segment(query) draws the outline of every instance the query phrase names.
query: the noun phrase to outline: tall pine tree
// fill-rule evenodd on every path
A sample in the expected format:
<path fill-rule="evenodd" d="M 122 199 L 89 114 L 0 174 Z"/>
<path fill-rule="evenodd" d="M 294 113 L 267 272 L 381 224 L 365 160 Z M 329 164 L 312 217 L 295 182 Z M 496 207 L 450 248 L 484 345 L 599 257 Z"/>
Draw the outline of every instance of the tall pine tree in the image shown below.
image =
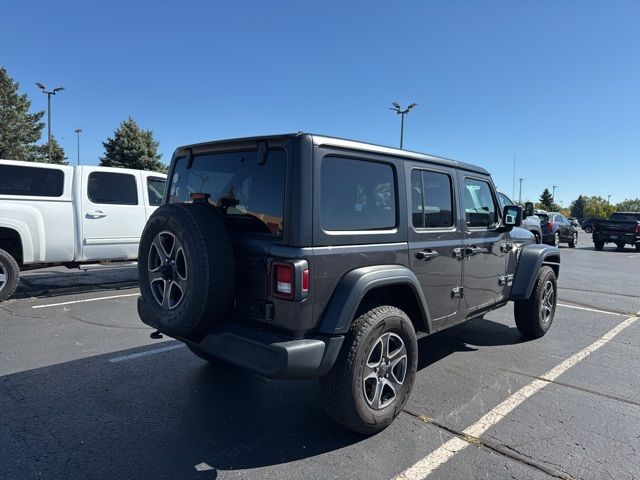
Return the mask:
<path fill-rule="evenodd" d="M 581 194 L 576 200 L 572 202 L 570 209 L 571 216 L 581 221 L 584 219 L 584 211 L 586 204 L 584 197 Z"/>
<path fill-rule="evenodd" d="M 100 166 L 116 167 L 166 172 L 166 167 L 160 160 L 161 156 L 157 151 L 159 145 L 158 141 L 154 140 L 152 130 L 141 130 L 135 121 L 130 116 L 127 120 L 123 121 L 115 132 L 113 138 L 109 137 L 103 144 L 105 151 L 104 156 L 100 158 Z"/>
<path fill-rule="evenodd" d="M 540 197 L 539 203 L 546 209 L 548 210 L 552 210 L 553 204 L 553 200 L 551 192 L 546 187 L 545 189 Z"/>
<path fill-rule="evenodd" d="M 0 158 L 5 159 L 29 161 L 35 161 L 42 160 L 40 156 L 40 147 L 34 144 L 39 140 L 44 125 L 41 121 L 45 111 L 29 113 L 31 103 L 28 99 L 26 94 L 20 95 L 18 92 L 19 84 L 9 77 L 5 68 L 0 66 Z"/>
<path fill-rule="evenodd" d="M 68 158 L 65 153 L 63 148 L 57 141 L 52 134 L 51 141 L 51 158 L 49 158 L 49 151 L 48 144 L 39 145 L 38 159 L 37 161 L 48 163 L 64 165 L 68 165 Z"/>

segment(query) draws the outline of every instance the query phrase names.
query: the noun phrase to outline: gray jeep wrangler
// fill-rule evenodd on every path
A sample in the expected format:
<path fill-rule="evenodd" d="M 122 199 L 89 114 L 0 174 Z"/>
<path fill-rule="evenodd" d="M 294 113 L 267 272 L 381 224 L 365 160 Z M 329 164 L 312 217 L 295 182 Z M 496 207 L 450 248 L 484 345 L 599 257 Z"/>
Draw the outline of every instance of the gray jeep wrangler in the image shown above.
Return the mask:
<path fill-rule="evenodd" d="M 368 435 L 387 427 L 402 410 L 410 394 L 417 370 L 419 338 L 487 313 L 514 300 L 516 327 L 527 337 L 542 337 L 550 327 L 555 314 L 560 256 L 558 248 L 536 244 L 532 233 L 520 228 L 522 208 L 509 204 L 500 209 L 498 196 L 488 172 L 479 167 L 437 157 L 347 140 L 301 133 L 210 142 L 178 148 L 172 159 L 164 202 L 147 223 L 140 243 L 139 268 L 141 295 L 137 308 L 143 322 L 185 343 L 193 353 L 210 362 L 227 362 L 267 377 L 293 379 L 320 378 L 323 405 L 331 418 L 350 429 Z"/>

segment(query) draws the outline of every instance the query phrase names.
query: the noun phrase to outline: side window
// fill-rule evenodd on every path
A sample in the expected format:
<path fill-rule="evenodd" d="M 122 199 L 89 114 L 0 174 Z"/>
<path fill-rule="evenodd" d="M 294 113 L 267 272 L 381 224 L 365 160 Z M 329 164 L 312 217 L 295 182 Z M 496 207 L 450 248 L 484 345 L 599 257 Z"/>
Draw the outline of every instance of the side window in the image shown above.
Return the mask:
<path fill-rule="evenodd" d="M 64 188 L 64 171 L 57 169 L 32 167 L 13 165 L 0 165 L 0 195 L 40 196 L 47 197 L 62 197 Z"/>
<path fill-rule="evenodd" d="M 321 202 L 320 222 L 323 229 L 329 231 L 354 231 L 388 229 L 396 227 L 396 182 L 393 168 L 390 164 L 337 157 L 327 157 L 322 160 L 321 173 L 321 188 L 320 192 Z"/>
<path fill-rule="evenodd" d="M 138 205 L 138 198 L 136 180 L 134 176 L 130 174 L 115 173 L 109 172 L 93 172 L 89 174 L 87 191 L 89 200 L 95 204 L 103 204 Z"/>
<path fill-rule="evenodd" d="M 166 183 L 165 179 L 159 178 L 147 177 L 147 186 L 149 201 L 150 206 L 158 206 L 162 204 L 164 192 L 165 184 Z"/>
<path fill-rule="evenodd" d="M 496 207 L 489 183 L 484 181 L 471 178 L 464 178 L 463 200 L 467 225 L 470 227 L 488 227 L 497 222 L 497 216 Z"/>
<path fill-rule="evenodd" d="M 411 177 L 412 185 L 411 190 L 412 220 L 414 228 L 448 228 L 454 225 L 452 202 L 452 188 L 451 179 L 449 175 L 442 173 L 423 170 L 413 170 Z"/>

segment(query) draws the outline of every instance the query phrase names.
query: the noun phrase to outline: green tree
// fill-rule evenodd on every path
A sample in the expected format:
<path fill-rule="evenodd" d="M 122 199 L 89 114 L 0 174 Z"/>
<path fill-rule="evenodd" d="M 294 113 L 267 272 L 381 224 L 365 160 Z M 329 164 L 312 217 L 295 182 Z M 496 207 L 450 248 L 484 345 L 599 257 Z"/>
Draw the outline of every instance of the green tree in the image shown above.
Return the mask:
<path fill-rule="evenodd" d="M 542 208 L 546 210 L 553 211 L 553 206 L 554 208 L 553 202 L 553 198 L 550 191 L 546 188 L 545 188 L 539 200 L 539 204 Z"/>
<path fill-rule="evenodd" d="M 585 202 L 584 212 L 585 218 L 595 218 L 599 219 L 608 218 L 610 214 L 616 210 L 615 206 L 610 204 L 607 200 L 599 196 L 593 196 L 589 197 L 585 196 L 584 198 Z"/>
<path fill-rule="evenodd" d="M 100 166 L 129 168 L 143 170 L 149 170 L 161 172 L 166 172 L 166 167 L 160 160 L 161 156 L 157 151 L 159 144 L 154 138 L 151 130 L 141 130 L 135 121 L 130 116 L 127 120 L 123 121 L 115 132 L 113 138 L 108 138 L 103 144 L 105 151 L 104 156 L 100 158 Z"/>
<path fill-rule="evenodd" d="M 582 221 L 585 217 L 584 211 L 586 204 L 584 197 L 581 194 L 577 199 L 572 202 L 570 208 L 570 215 L 580 221 Z"/>
<path fill-rule="evenodd" d="M 51 158 L 49 158 L 49 149 L 48 144 L 43 144 L 38 147 L 38 156 L 37 161 L 48 163 L 66 165 L 68 164 L 68 158 L 65 153 L 63 149 L 52 134 L 51 141 Z"/>
<path fill-rule="evenodd" d="M 640 212 L 640 197 L 635 199 L 628 199 L 616 205 L 616 211 L 627 212 Z"/>
<path fill-rule="evenodd" d="M 39 147 L 34 143 L 39 140 L 44 125 L 41 121 L 45 111 L 29 113 L 31 104 L 26 94 L 20 95 L 18 92 L 19 84 L 11 79 L 4 67 L 0 67 L 0 158 L 7 159 L 29 161 L 37 161 L 39 157 Z"/>

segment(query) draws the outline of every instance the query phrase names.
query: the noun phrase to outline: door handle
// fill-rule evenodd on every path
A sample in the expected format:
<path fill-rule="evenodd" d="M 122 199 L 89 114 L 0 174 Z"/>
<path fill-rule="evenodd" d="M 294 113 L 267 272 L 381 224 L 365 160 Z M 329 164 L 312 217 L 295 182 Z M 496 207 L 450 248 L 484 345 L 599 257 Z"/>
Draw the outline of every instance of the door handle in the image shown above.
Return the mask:
<path fill-rule="evenodd" d="M 86 217 L 94 219 L 103 218 L 107 216 L 108 215 L 99 210 L 95 210 L 97 211 L 87 213 Z"/>
<path fill-rule="evenodd" d="M 418 260 L 424 261 L 428 261 L 433 258 L 437 257 L 440 254 L 436 251 L 434 251 L 429 249 L 425 249 L 425 250 L 417 252 L 415 256 Z"/>
<path fill-rule="evenodd" d="M 473 247 L 469 247 L 465 248 L 465 253 L 467 256 L 471 256 L 480 253 L 484 253 L 487 251 L 486 248 L 484 248 L 472 246 Z"/>

